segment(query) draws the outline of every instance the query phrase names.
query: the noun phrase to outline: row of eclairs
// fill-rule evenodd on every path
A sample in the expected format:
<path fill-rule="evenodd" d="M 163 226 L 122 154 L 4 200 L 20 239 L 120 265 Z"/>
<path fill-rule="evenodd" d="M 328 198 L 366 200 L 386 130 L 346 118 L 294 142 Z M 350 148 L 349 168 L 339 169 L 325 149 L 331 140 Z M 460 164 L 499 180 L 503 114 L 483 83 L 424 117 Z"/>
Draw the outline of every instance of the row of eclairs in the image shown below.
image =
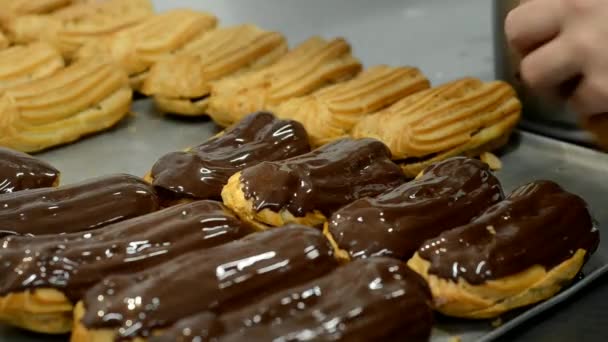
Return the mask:
<path fill-rule="evenodd" d="M 550 181 L 535 181 L 522 185 L 507 195 L 487 165 L 476 159 L 457 156 L 432 164 L 414 179 L 408 179 L 382 142 L 372 139 L 340 139 L 312 150 L 306 130 L 296 121 L 279 119 L 268 113 L 254 113 L 202 144 L 161 157 L 143 179 L 128 175 L 112 175 L 60 186 L 60 172 L 46 163 L 19 152 L 0 148 L 0 320 L 20 328 L 50 334 L 72 333 L 72 341 L 159 341 L 378 340 L 422 341 L 430 338 L 435 311 L 449 316 L 473 319 L 493 318 L 515 308 L 546 300 L 575 278 L 598 245 L 600 237 L 584 200 Z"/>

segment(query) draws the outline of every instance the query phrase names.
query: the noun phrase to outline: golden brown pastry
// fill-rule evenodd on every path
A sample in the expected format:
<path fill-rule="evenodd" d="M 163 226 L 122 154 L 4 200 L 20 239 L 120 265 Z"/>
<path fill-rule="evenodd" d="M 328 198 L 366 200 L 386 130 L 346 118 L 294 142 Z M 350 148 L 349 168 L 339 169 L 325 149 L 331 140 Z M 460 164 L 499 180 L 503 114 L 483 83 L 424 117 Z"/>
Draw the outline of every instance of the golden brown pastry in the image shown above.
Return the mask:
<path fill-rule="evenodd" d="M 599 243 L 599 232 L 594 226 L 585 202 L 580 198 L 561 189 L 557 184 L 547 181 L 536 181 L 518 188 L 505 200 L 491 207 L 468 224 L 445 232 L 433 239 L 426 241 L 407 264 L 426 279 L 432 292 L 436 309 L 445 315 L 475 319 L 495 317 L 509 310 L 538 302 L 549 298 L 574 279 L 590 255 L 596 250 Z"/>
<path fill-rule="evenodd" d="M 110 63 L 87 60 L 78 62 L 47 77 L 12 88 L 4 93 L 0 98 L 0 145 L 24 152 L 34 152 L 75 141 L 85 135 L 101 131 L 113 126 L 129 113 L 132 96 L 127 77 L 121 69 Z"/>
<path fill-rule="evenodd" d="M 64 61 L 59 52 L 53 47 L 47 43 L 41 42 L 25 45 L 16 45 L 0 52 L 0 94 L 10 88 L 46 77 L 56 72 L 64 67 Z"/>
<path fill-rule="evenodd" d="M 149 0 L 110 0 L 97 3 L 74 4 L 59 11 L 48 15 L 26 15 L 13 18 L 5 24 L 10 39 L 16 43 L 27 43 L 39 40 L 47 41 L 59 49 L 65 58 L 71 59 L 79 48 L 87 42 L 106 36 L 141 22 L 152 14 L 153 8 Z"/>
<path fill-rule="evenodd" d="M 131 78 L 134 89 L 139 89 L 145 79 L 145 75 L 153 63 L 176 52 L 186 44 L 217 26 L 217 18 L 209 13 L 184 9 L 175 9 L 150 17 L 138 25 L 124 30 L 106 38 L 89 42 L 77 54 L 77 58 L 83 58 L 101 56 L 111 59 L 123 67 Z"/>
<path fill-rule="evenodd" d="M 291 119 L 301 122 L 308 132 L 312 146 L 319 146 L 347 135 L 356 123 L 366 116 L 388 106 L 401 99 L 416 92 L 429 88 L 429 82 L 423 74 L 416 68 L 404 67 L 392 67 L 381 65 L 370 68 L 351 80 L 324 88 L 307 96 L 291 99 L 271 109 L 278 117 Z"/>
<path fill-rule="evenodd" d="M 83 233 L 75 233 L 40 237 L 20 236 L 10 236 L 3 239 L 0 255 L 3 280 L 0 284 L 0 320 L 29 330 L 47 333 L 65 333 L 71 330 L 73 305 L 81 299 L 87 290 L 107 276 L 139 271 L 155 266 L 191 251 L 200 251 L 241 238 L 253 231 L 240 221 L 219 202 L 199 201 L 193 203 L 170 208 L 144 216 Z"/>
<path fill-rule="evenodd" d="M 67 6 L 71 4 L 74 0 L 2 0 L 0 3 L 0 20 L 4 15 L 5 19 L 10 19 L 10 17 L 32 14 L 43 14 L 51 12 Z"/>
<path fill-rule="evenodd" d="M 352 78 L 362 69 L 359 61 L 350 54 L 350 46 L 345 40 L 340 38 L 327 41 L 319 37 L 313 37 L 302 43 L 288 53 L 276 63 L 266 68 L 256 71 L 226 78 L 213 84 L 207 112 L 215 122 L 223 126 L 227 126 L 256 111 L 267 110 L 291 98 L 309 94 L 325 86 Z"/>
<path fill-rule="evenodd" d="M 407 176 L 414 177 L 427 166 L 435 162 L 457 155 L 478 156 L 483 152 L 498 148 L 506 143 L 512 130 L 520 118 L 521 106 L 512 87 L 503 82 L 497 81 L 485 83 L 474 78 L 465 78 L 415 94 L 400 101 L 383 111 L 366 117 L 357 124 L 351 133 L 355 137 L 371 137 L 379 139 L 390 147 L 394 159 L 402 161 L 402 167 Z"/>
<path fill-rule="evenodd" d="M 266 162 L 255 165 L 233 175 L 222 191 L 222 198 L 225 204 L 244 220 L 256 226 L 261 230 L 284 225 L 288 223 L 297 223 L 318 228 L 339 208 L 360 198 L 377 195 L 403 183 L 404 177 L 397 165 L 390 160 L 390 152 L 385 145 L 375 139 L 343 139 L 323 146 L 309 153 L 281 161 Z"/>
<path fill-rule="evenodd" d="M 1 29 L 0 32 L 0 51 L 9 47 L 10 43 L 8 39 L 5 35 Z"/>
<path fill-rule="evenodd" d="M 287 52 L 287 43 L 283 35 L 277 32 L 266 31 L 253 25 L 241 25 L 216 30 L 200 36 L 176 52 L 176 56 L 165 59 L 153 65 L 141 91 L 147 95 L 154 95 L 155 102 L 162 111 L 182 115 L 202 115 L 206 114 L 210 90 L 212 81 L 220 79 L 226 76 L 259 69 L 274 63 Z"/>

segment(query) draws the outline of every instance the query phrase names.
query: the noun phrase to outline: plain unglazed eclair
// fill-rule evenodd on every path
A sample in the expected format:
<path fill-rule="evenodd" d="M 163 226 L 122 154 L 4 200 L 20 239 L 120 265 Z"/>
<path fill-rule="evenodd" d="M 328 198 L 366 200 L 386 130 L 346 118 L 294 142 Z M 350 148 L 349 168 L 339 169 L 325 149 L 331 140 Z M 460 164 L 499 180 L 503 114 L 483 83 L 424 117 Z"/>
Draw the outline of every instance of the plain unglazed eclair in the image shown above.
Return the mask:
<path fill-rule="evenodd" d="M 48 333 L 66 333 L 72 329 L 73 307 L 83 296 L 86 291 L 106 276 L 141 271 L 191 251 L 199 251 L 241 238 L 252 231 L 219 202 L 200 201 L 174 207 L 91 231 L 67 234 L 31 237 L 25 236 L 4 237 L 0 257 L 3 277 L 0 283 L 0 320 L 19 327 L 34 331 Z"/>
<path fill-rule="evenodd" d="M 549 181 L 535 181 L 518 188 L 504 200 L 491 207 L 468 224 L 445 232 L 423 244 L 407 265 L 423 276 L 431 288 L 435 308 L 444 315 L 476 319 L 495 317 L 509 310 L 538 302 L 550 298 L 573 280 L 591 254 L 596 250 L 599 243 L 599 231 L 594 226 L 586 204 L 581 198 L 565 191 L 556 184 Z"/>
<path fill-rule="evenodd" d="M 346 137 L 353 127 L 364 117 L 388 106 L 407 96 L 430 87 L 430 83 L 418 69 L 409 67 L 392 67 L 384 65 L 378 65 L 364 71 L 351 80 L 324 88 L 306 96 L 290 99 L 271 109 L 278 117 L 291 119 L 301 122 L 308 132 L 312 146 L 319 146 L 334 140 Z"/>
<path fill-rule="evenodd" d="M 0 145 L 24 152 L 36 152 L 55 146 L 72 142 L 86 135 L 102 131 L 113 126 L 129 114 L 132 100 L 132 93 L 125 73 L 113 64 L 95 60 L 82 60 L 41 79 L 10 88 L 0 98 Z"/>
<path fill-rule="evenodd" d="M 0 235 L 50 235 L 90 230 L 104 226 L 127 219 L 150 213 L 159 209 L 159 201 L 152 187 L 141 179 L 128 175 L 119 174 L 96 178 L 78 183 L 52 188 L 26 190 L 0 195 Z"/>
<path fill-rule="evenodd" d="M 320 231 L 306 227 L 293 225 L 279 229 L 249 235 L 241 239 L 210 249 L 185 254 L 159 265 L 140 272 L 107 277 L 90 290 L 86 294 L 75 310 L 72 341 L 112 341 L 116 339 L 148 338 L 157 331 L 169 327 L 181 319 L 209 310 L 217 314 L 234 310 L 255 302 L 268 295 L 306 282 L 331 272 L 337 265 L 332 249 Z"/>
<path fill-rule="evenodd" d="M 287 43 L 285 37 L 277 32 L 267 31 L 250 24 L 221 28 L 199 36 L 169 57 L 152 66 L 149 74 L 146 78 L 140 92 L 149 95 L 153 95 L 156 106 L 164 112 L 181 115 L 206 115 L 208 102 L 212 82 L 227 76 L 238 74 L 263 68 L 275 62 L 287 52 Z"/>
<path fill-rule="evenodd" d="M 136 90 L 140 89 L 152 64 L 176 52 L 185 45 L 216 27 L 218 19 L 210 13 L 185 9 L 175 9 L 166 12 L 150 16 L 137 25 L 103 38 L 91 41 L 81 48 L 76 55 L 76 59 L 99 57 L 108 59 L 120 65 L 130 77 L 131 86 Z"/>
<path fill-rule="evenodd" d="M 484 82 L 470 77 L 459 80 L 426 90 L 405 98 L 383 111 L 366 117 L 357 124 L 351 133 L 355 138 L 370 137 L 379 139 L 389 146 L 395 160 L 399 160 L 405 173 L 410 177 L 414 177 L 427 166 L 434 162 L 458 155 L 477 157 L 482 153 L 499 148 L 506 143 L 521 114 L 521 105 L 512 87 L 506 83 L 498 81 Z"/>
<path fill-rule="evenodd" d="M 341 208 L 332 215 L 325 227 L 324 232 L 336 250 L 339 258 L 346 260 L 384 256 L 392 257 L 405 261 L 409 260 L 420 246 L 427 240 L 435 237 L 444 231 L 466 224 L 475 217 L 504 198 L 501 186 L 497 178 L 492 174 L 487 165 L 477 160 L 464 157 L 455 157 L 434 164 L 425 169 L 419 178 L 374 197 L 362 198 Z"/>
<path fill-rule="evenodd" d="M 109 0 L 105 1 L 78 3 L 62 8 L 55 12 L 44 15 L 26 15 L 13 17 L 4 24 L 7 34 L 12 42 L 21 44 L 37 41 L 45 41 L 56 47 L 66 59 L 72 59 L 78 50 L 87 43 L 112 34 L 141 22 L 153 13 L 153 6 L 149 0 Z"/>
<path fill-rule="evenodd" d="M 267 161 L 283 160 L 309 152 L 310 148 L 306 131 L 300 124 L 294 121 L 276 119 L 272 114 L 262 112 L 249 115 L 238 123 L 200 145 L 181 152 L 172 152 L 162 157 L 155 163 L 146 179 L 153 184 L 164 204 L 170 204 L 181 200 L 212 199 L 221 200 L 221 191 L 232 175 L 248 167 Z"/>
<path fill-rule="evenodd" d="M 72 4 L 75 0 L 3 0 L 2 5 L 1 12 L 15 16 L 30 14 L 42 14 L 52 12 Z"/>
<path fill-rule="evenodd" d="M 0 147 L 0 195 L 24 190 L 59 186 L 60 174 L 58 170 L 49 164 L 41 160 L 28 155 L 24 153 Z"/>
<path fill-rule="evenodd" d="M 297 46 L 271 66 L 259 70 L 225 78 L 213 84 L 207 110 L 212 119 L 220 125 L 227 126 L 256 111 L 267 110 L 291 98 L 309 94 L 325 86 L 352 78 L 362 69 L 359 61 L 351 55 L 350 45 L 343 39 L 339 38 L 328 41 L 320 37 L 312 37 Z"/>
<path fill-rule="evenodd" d="M 374 139 L 343 139 L 323 146 L 309 153 L 281 161 L 264 162 L 248 168 L 232 176 L 222 191 L 222 200 L 244 220 L 256 225 L 261 229 L 281 226 L 288 223 L 297 223 L 314 227 L 321 226 L 334 211 L 347 204 L 363 197 L 374 196 L 403 183 L 405 178 L 398 166 L 390 160 L 390 152 L 384 144 Z"/>
<path fill-rule="evenodd" d="M 4 50 L 0 51 L 0 94 L 12 87 L 31 82 L 48 76 L 65 67 L 64 61 L 59 51 L 49 44 L 41 42 L 24 45 L 16 45 Z"/>
<path fill-rule="evenodd" d="M 302 336 L 301 340 L 329 341 L 425 341 L 429 339 L 433 322 L 430 292 L 425 282 L 403 262 L 387 258 L 373 258 L 351 262 L 322 277 L 293 288 L 278 292 L 244 308 L 215 317 L 209 311 L 180 321 L 158 337 L 152 338 L 149 342 L 222 341 L 282 341 L 299 340 L 293 336 Z"/>

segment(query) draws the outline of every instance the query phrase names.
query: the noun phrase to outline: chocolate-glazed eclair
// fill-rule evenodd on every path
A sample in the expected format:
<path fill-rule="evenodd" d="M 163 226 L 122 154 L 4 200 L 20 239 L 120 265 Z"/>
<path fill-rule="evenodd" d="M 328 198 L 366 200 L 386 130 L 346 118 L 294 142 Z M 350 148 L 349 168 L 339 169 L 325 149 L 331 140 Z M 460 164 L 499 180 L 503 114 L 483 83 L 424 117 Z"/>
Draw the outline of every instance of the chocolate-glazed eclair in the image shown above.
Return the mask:
<path fill-rule="evenodd" d="M 185 254 L 160 265 L 138 273 L 109 277 L 87 292 L 82 302 L 76 308 L 72 341 L 110 341 L 149 336 L 154 330 L 166 328 L 183 318 L 208 310 L 218 313 L 234 310 L 254 302 L 268 294 L 317 278 L 333 270 L 337 264 L 331 247 L 320 231 L 300 226 L 291 226 L 281 229 L 250 235 L 242 239 L 207 250 Z"/>
<path fill-rule="evenodd" d="M 207 249 L 240 238 L 253 231 L 219 202 L 199 201 L 189 204 L 181 205 L 84 233 L 77 233 L 35 237 L 11 236 L 4 238 L 0 254 L 0 273 L 4 275 L 0 283 L 0 320 L 30 330 L 48 333 L 65 333 L 71 329 L 73 304 L 80 300 L 86 291 L 106 276 L 141 271 L 191 251 Z"/>
<path fill-rule="evenodd" d="M 371 341 L 380 340 L 403 341 L 424 341 L 429 339 L 433 320 L 430 291 L 422 278 L 408 268 L 405 263 L 390 258 L 373 258 L 366 260 L 358 260 L 339 268 L 330 274 L 297 287 L 282 291 L 244 308 L 221 316 L 216 320 L 207 312 L 182 321 L 157 338 L 152 338 L 153 342 L 202 341 L 206 340 L 229 341 L 298 341 L 303 340 L 326 341 Z"/>
<path fill-rule="evenodd" d="M 435 237 L 446 230 L 466 224 L 489 207 L 504 198 L 499 181 L 490 171 L 487 165 L 477 160 L 463 157 L 455 157 L 428 167 L 419 178 L 375 197 L 364 198 L 356 201 L 338 210 L 331 218 L 326 226 L 326 235 L 338 250 L 339 257 L 345 260 L 378 256 L 388 256 L 408 261 L 425 240 Z"/>
<path fill-rule="evenodd" d="M 229 177 L 239 171 L 264 161 L 272 161 L 285 159 L 306 153 L 310 151 L 307 133 L 300 123 L 290 120 L 278 120 L 271 114 L 262 112 L 249 115 L 242 121 L 202 144 L 187 151 L 170 153 L 164 156 L 153 166 L 150 176 L 153 184 L 163 200 L 171 202 L 182 199 L 221 199 L 221 191 L 228 181 Z"/>
<path fill-rule="evenodd" d="M 0 196 L 0 235 L 44 235 L 77 232 L 94 229 L 131 218 L 147 214 L 159 209 L 159 201 L 152 187 L 142 180 L 136 177 L 128 175 L 113 175 L 94 179 L 75 184 L 52 188 L 25 190 Z"/>
<path fill-rule="evenodd" d="M 432 292 L 436 309 L 446 315 L 470 318 L 490 318 L 501 314 L 511 309 L 531 304 L 551 297 L 576 276 L 588 258 L 596 249 L 599 243 L 599 232 L 594 226 L 586 204 L 581 198 L 565 191 L 556 184 L 549 181 L 537 181 L 518 188 L 506 199 L 491 207 L 468 224 L 443 233 L 434 239 L 426 241 L 407 264 L 426 279 Z"/>
<path fill-rule="evenodd" d="M 269 226 L 281 226 L 287 223 L 294 222 L 310 226 L 321 226 L 331 214 L 341 207 L 360 198 L 377 195 L 403 183 L 404 177 L 399 167 L 390 160 L 391 154 L 387 147 L 379 141 L 372 139 L 343 139 L 321 147 L 307 154 L 281 161 L 260 163 L 232 176 L 222 191 L 222 197 L 226 205 L 233 210 L 243 219 L 263 229 Z"/>
<path fill-rule="evenodd" d="M 58 186 L 60 175 L 59 171 L 49 164 L 43 161 L 30 156 L 24 153 L 0 147 L 0 195 L 24 190 Z"/>

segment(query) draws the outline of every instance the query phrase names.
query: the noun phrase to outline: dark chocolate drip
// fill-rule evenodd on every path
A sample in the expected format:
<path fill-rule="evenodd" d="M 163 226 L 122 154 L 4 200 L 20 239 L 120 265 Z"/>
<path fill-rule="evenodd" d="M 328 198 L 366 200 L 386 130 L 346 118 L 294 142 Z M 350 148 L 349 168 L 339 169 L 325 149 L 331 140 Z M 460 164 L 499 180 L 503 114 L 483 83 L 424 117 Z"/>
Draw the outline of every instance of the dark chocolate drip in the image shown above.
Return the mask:
<path fill-rule="evenodd" d="M 373 198 L 364 198 L 342 208 L 333 215 L 329 223 L 329 231 L 340 248 L 348 252 L 351 258 L 365 258 L 375 256 L 390 256 L 407 261 L 426 240 L 435 237 L 444 231 L 465 224 L 489 207 L 503 199 L 503 194 L 499 181 L 489 170 L 487 165 L 477 160 L 463 157 L 456 157 L 435 164 L 427 168 L 422 177 Z"/>
<path fill-rule="evenodd" d="M 185 320 L 177 324 L 154 342 L 215 340 L 222 341 L 376 341 L 384 340 L 397 341 L 424 341 L 429 339 L 433 320 L 430 291 L 423 279 L 413 272 L 403 263 L 397 260 L 385 258 L 374 258 L 366 260 L 358 260 L 340 268 L 330 274 L 297 287 L 282 291 L 244 308 L 215 318 L 206 313 Z"/>
<path fill-rule="evenodd" d="M 244 168 L 252 166 L 264 161 L 280 160 L 306 153 L 310 151 L 307 134 L 302 125 L 294 121 L 288 120 L 278 120 L 270 113 L 257 113 L 248 116 L 233 127 L 228 129 L 220 135 L 211 139 L 187 152 L 176 152 L 165 155 L 156 163 L 152 169 L 153 184 L 157 189 L 161 189 L 161 195 L 167 193 L 172 199 L 185 197 L 203 199 L 221 199 L 221 190 L 231 176 Z"/>
<path fill-rule="evenodd" d="M 240 240 L 210 249 L 186 254 L 139 273 L 109 277 L 86 293 L 84 300 L 86 312 L 82 322 L 87 328 L 117 328 L 119 333 L 118 340 L 138 336 L 148 336 L 151 330 L 169 326 L 181 319 L 208 310 L 218 313 L 238 308 L 258 300 L 268 294 L 314 279 L 331 271 L 336 265 L 332 249 L 320 231 L 306 227 L 293 225 L 261 233 L 250 235 Z"/>
<path fill-rule="evenodd" d="M 523 271 L 535 265 L 543 266 L 547 269 L 554 267 L 574 255 L 578 249 L 584 249 L 588 255 L 595 251 L 599 242 L 599 232 L 594 226 L 585 202 L 579 197 L 563 190 L 555 183 L 548 181 L 537 181 L 518 188 L 505 200 L 491 207 L 469 224 L 443 233 L 436 238 L 425 242 L 418 252 L 421 257 L 431 262 L 429 272 L 442 278 L 455 280 L 462 278 L 472 284 L 480 284 L 488 280 L 497 279 Z"/>
<path fill-rule="evenodd" d="M 381 142 L 373 139 L 344 139 L 324 146 L 307 154 L 282 161 L 262 163 L 242 171 L 241 180 L 246 198 L 254 201 L 255 210 L 269 209 L 276 212 L 286 209 L 295 216 L 303 216 L 315 210 L 319 210 L 328 216 L 342 206 L 363 197 L 374 196 L 403 183 L 406 179 L 398 166 L 392 162 L 390 150 Z"/>
<path fill-rule="evenodd" d="M 42 288 L 54 288 L 65 294 L 74 304 L 83 296 L 85 291 L 107 276 L 114 274 L 137 272 L 191 251 L 206 249 L 241 238 L 252 231 L 242 223 L 219 202 L 200 201 L 167 209 L 88 232 L 35 237 L 13 236 L 3 238 L 0 250 L 0 272 L 3 276 L 0 286 L 0 295 Z"/>
<path fill-rule="evenodd" d="M 59 171 L 47 163 L 23 153 L 0 147 L 0 195 L 24 190 L 51 187 L 57 183 L 59 176 Z"/>
<path fill-rule="evenodd" d="M 26 190 L 0 196 L 0 231 L 4 234 L 25 235 L 29 234 L 38 235 L 68 233 L 90 230 L 149 213 L 158 210 L 159 206 L 158 199 L 152 187 L 137 177 L 126 175 L 112 175 L 58 188 L 50 188 L 31 190 Z"/>

